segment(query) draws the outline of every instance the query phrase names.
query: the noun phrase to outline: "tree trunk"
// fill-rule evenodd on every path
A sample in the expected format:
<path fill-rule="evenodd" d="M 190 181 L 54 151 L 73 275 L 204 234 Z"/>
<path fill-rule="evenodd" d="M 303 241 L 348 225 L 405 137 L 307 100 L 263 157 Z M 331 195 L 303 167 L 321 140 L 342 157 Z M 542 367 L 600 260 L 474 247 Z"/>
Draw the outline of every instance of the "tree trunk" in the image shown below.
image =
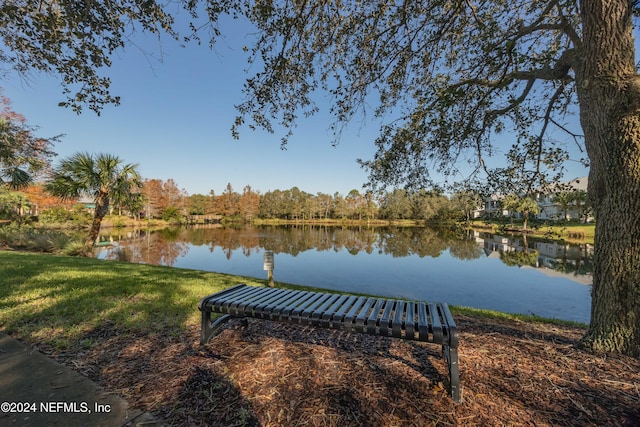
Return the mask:
<path fill-rule="evenodd" d="M 89 255 L 95 242 L 98 237 L 101 225 L 101 222 L 108 211 L 109 204 L 108 193 L 101 190 L 96 198 L 96 203 L 94 215 L 88 237 L 85 241 L 84 246 L 84 251 L 86 255 Z"/>
<path fill-rule="evenodd" d="M 583 58 L 576 68 L 576 84 L 580 107 L 580 118 L 591 165 L 589 175 L 588 196 L 595 213 L 596 223 L 591 322 L 583 343 L 594 350 L 618 352 L 640 358 L 640 79 L 635 70 L 631 12 L 632 2 L 627 0 L 586 0 L 581 2 L 584 44 L 579 56 Z"/>

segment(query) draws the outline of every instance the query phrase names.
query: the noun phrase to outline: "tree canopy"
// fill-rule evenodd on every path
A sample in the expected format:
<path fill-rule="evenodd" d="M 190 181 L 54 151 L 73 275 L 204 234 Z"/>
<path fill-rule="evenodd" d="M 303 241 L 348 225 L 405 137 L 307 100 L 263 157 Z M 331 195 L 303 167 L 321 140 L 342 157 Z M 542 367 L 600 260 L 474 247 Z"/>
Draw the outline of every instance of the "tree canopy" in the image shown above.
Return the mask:
<path fill-rule="evenodd" d="M 254 9 L 249 17 L 262 32 L 252 51 L 252 60 L 264 62 L 264 69 L 250 78 L 245 86 L 247 98 L 240 106 L 236 129 L 248 119 L 251 125 L 273 130 L 276 121 L 286 129 L 292 128 L 300 115 L 313 114 L 317 108 L 313 96 L 318 88 L 324 89 L 332 96 L 337 138 L 342 126 L 371 105 L 373 115 L 386 121 L 376 142 L 377 152 L 373 159 L 364 159 L 360 162 L 369 172 L 371 185 L 407 186 L 420 188 L 432 185 L 433 171 L 460 179 L 456 165 L 469 162 L 474 170 L 490 172 L 485 160 L 499 149 L 506 152 L 507 163 L 488 175 L 499 181 L 501 189 L 513 190 L 514 177 L 532 187 L 555 178 L 567 156 L 566 146 L 551 137 L 550 128 L 566 131 L 571 142 L 583 147 L 581 138 L 567 127 L 566 117 L 575 101 L 575 72 L 571 67 L 581 55 L 580 20 L 577 1 L 556 1 L 512 2 L 496 0 L 475 5 L 470 1 L 342 2 L 321 0 L 312 2 L 272 2 Z M 509 147 L 495 147 L 496 136 L 511 130 L 512 142 Z"/>
<path fill-rule="evenodd" d="M 27 125 L 25 117 L 12 110 L 10 100 L 2 95 L 0 89 L 0 185 L 6 184 L 14 188 L 23 187 L 31 182 L 36 174 L 40 173 L 48 167 L 51 158 L 54 154 L 51 150 L 53 143 L 58 140 L 58 137 L 46 139 L 36 137 L 34 133 L 35 129 Z"/>

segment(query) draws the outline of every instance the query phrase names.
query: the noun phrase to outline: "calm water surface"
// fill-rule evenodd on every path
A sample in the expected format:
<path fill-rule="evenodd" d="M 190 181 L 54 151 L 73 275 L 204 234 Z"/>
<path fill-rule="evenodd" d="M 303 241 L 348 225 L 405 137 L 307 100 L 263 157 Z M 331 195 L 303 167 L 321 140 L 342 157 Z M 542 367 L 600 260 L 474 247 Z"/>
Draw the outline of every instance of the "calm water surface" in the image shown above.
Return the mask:
<path fill-rule="evenodd" d="M 568 245 L 537 240 L 472 232 L 457 232 L 427 228 L 350 228 L 305 226 L 230 228 L 205 226 L 198 228 L 186 228 L 147 233 L 143 231 L 114 231 L 103 235 L 96 256 L 103 259 L 114 259 L 118 252 L 124 252 L 131 261 L 264 278 L 268 275 L 263 269 L 263 255 L 266 250 L 273 251 L 275 258 L 274 279 L 279 281 L 345 291 L 365 293 L 401 298 L 448 302 L 449 304 L 544 316 L 587 323 L 590 317 L 591 259 L 593 248 L 589 245 Z"/>

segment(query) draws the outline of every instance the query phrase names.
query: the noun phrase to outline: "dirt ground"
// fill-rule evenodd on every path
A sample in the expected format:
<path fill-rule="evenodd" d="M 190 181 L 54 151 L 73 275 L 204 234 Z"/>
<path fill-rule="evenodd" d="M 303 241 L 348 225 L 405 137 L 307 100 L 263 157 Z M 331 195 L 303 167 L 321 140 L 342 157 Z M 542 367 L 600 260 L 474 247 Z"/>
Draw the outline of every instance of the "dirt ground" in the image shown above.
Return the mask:
<path fill-rule="evenodd" d="M 128 336 L 107 325 L 90 336 L 99 343 L 91 349 L 53 356 L 128 400 L 133 407 L 150 412 L 174 426 L 425 426 L 433 425 L 496 426 L 502 425 L 640 426 L 640 360 L 612 355 L 597 355 L 577 349 L 575 345 L 585 330 L 572 327 L 475 318 L 458 315 L 456 319 L 460 333 L 460 361 L 462 403 L 456 405 L 447 394 L 447 367 L 437 345 L 254 320 L 244 327 L 236 320 L 204 347 L 199 346 L 199 330 L 195 326 L 184 336 Z"/>

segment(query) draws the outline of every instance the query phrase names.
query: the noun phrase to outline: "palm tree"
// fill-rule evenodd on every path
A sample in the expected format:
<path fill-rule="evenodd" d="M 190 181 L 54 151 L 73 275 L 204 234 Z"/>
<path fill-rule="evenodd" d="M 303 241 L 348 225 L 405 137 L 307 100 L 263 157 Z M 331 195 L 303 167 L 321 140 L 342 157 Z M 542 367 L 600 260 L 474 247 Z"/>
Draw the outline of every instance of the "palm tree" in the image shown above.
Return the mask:
<path fill-rule="evenodd" d="M 123 164 L 121 159 L 113 155 L 100 153 L 94 156 L 85 152 L 79 152 L 64 160 L 54 169 L 51 177 L 46 184 L 47 191 L 53 195 L 66 199 L 76 199 L 83 195 L 90 195 L 94 197 L 95 209 L 92 224 L 87 238 L 84 244 L 85 253 L 89 253 L 98 236 L 102 220 L 108 211 L 110 202 L 121 202 L 131 196 L 132 192 L 142 186 L 141 178 L 137 170 L 138 164 Z"/>
<path fill-rule="evenodd" d="M 559 208 L 563 211 L 563 220 L 566 221 L 568 220 L 568 211 L 574 201 L 573 192 L 563 191 L 556 194 L 553 198 L 553 202 L 557 204 Z"/>
<path fill-rule="evenodd" d="M 522 213 L 523 221 L 523 230 L 526 231 L 527 230 L 528 218 L 530 213 L 534 214 L 534 215 L 539 213 L 539 206 L 536 201 L 532 198 L 528 196 L 521 196 L 513 194 L 508 196 L 503 200 L 502 205 L 505 209 L 511 212 Z"/>

